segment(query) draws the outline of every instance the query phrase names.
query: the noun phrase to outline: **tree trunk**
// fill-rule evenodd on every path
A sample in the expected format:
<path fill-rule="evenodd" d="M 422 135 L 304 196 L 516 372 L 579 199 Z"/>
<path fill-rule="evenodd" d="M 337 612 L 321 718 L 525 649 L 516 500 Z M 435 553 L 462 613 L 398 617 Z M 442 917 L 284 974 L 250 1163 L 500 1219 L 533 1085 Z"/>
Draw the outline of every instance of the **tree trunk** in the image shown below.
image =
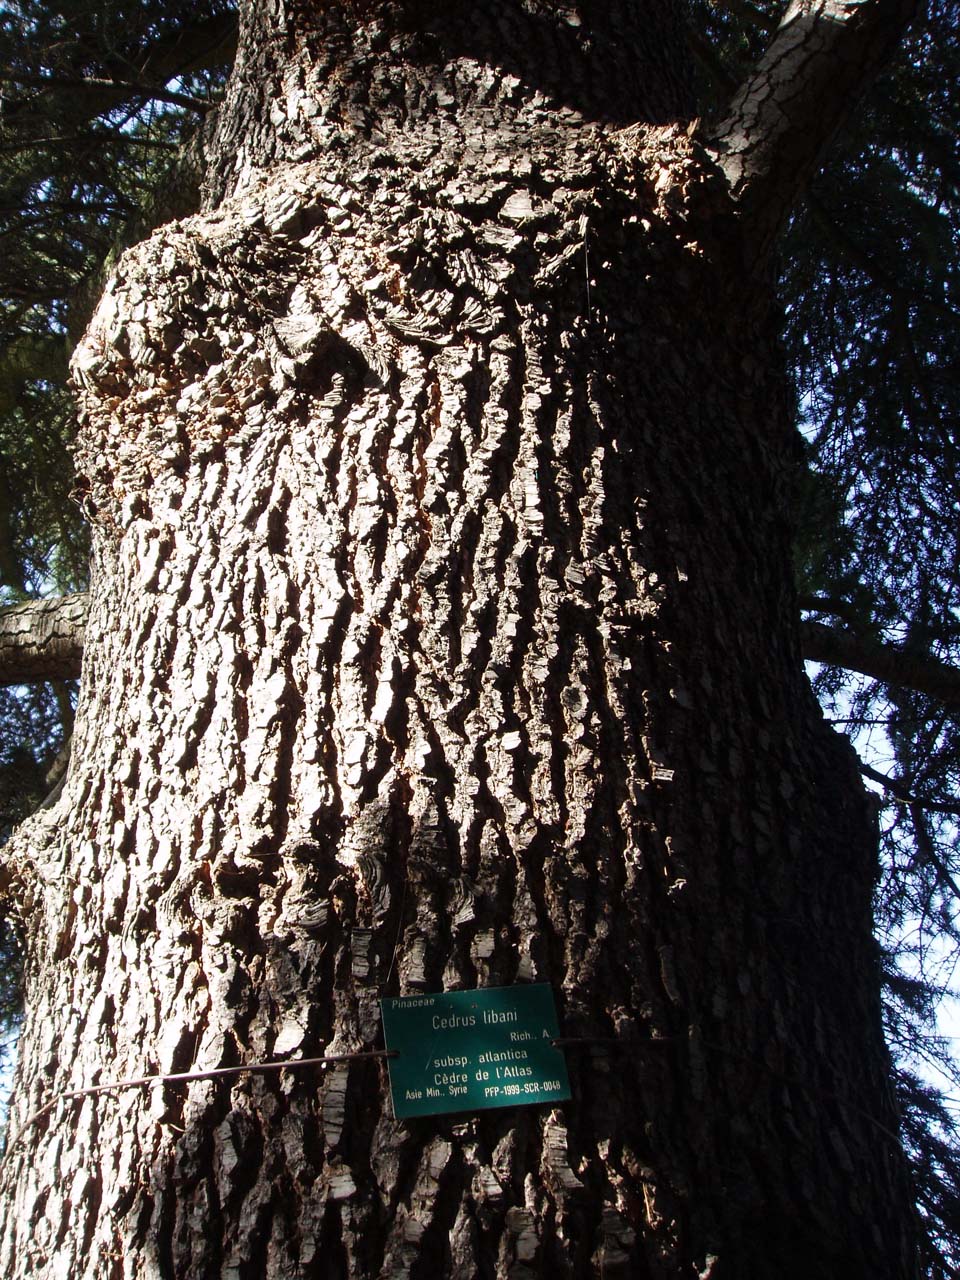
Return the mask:
<path fill-rule="evenodd" d="M 789 567 L 792 436 L 771 303 L 722 176 L 685 126 L 694 109 L 673 4 L 608 1 L 591 8 L 481 0 L 469 4 L 264 5 L 248 16 L 213 152 L 207 213 L 167 227 L 123 258 L 74 363 L 85 421 L 77 461 L 95 534 L 94 576 L 72 762 L 60 802 L 34 819 L 5 850 L 26 934 L 27 1017 L 12 1112 L 0 1264 L 11 1278 L 495 1277 L 912 1277 L 910 1190 L 887 1078 L 870 910 L 875 838 L 849 749 L 824 727 L 802 672 Z M 380 1047 L 380 996 L 534 981 L 552 984 L 569 1049 L 571 1103 L 395 1122 L 381 1060 L 87 1096 L 25 1122 L 60 1092 L 129 1077 Z"/>

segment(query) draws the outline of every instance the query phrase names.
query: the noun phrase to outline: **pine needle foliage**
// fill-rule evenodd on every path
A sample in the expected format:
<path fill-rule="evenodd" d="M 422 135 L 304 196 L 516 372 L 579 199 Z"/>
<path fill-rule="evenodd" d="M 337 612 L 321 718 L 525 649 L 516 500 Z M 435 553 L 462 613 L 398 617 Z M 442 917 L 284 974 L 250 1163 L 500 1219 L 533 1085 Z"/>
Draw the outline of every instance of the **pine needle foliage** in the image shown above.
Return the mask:
<path fill-rule="evenodd" d="M 73 431 L 72 408 L 64 389 L 68 356 L 89 315 L 106 260 L 160 219 L 189 211 L 196 196 L 196 183 L 170 181 L 184 139 L 195 131 L 215 102 L 233 51 L 236 18 L 224 0 L 106 0 L 59 0 L 52 4 L 21 0 L 0 10 L 0 460 L 0 586 L 11 596 L 77 588 L 84 583 L 86 554 L 80 519 L 68 498 L 71 485 L 67 447 Z"/>

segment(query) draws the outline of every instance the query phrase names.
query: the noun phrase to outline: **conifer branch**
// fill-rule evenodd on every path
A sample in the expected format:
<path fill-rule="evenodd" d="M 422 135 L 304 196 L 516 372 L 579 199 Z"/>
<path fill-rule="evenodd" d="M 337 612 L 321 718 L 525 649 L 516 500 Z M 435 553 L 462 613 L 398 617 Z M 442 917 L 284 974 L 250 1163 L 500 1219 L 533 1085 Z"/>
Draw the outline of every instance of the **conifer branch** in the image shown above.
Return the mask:
<path fill-rule="evenodd" d="M 888 793 L 912 808 L 918 807 L 924 810 L 954 816 L 960 816 L 960 800 L 944 801 L 937 801 L 916 796 L 907 784 L 900 779 L 892 778 L 861 761 L 859 767 L 861 774 L 882 786 Z M 924 850 L 925 856 L 929 856 L 930 850 Z M 960 890 L 956 895 L 960 900 Z"/>
<path fill-rule="evenodd" d="M 889 643 L 875 640 L 853 631 L 845 630 L 810 621 L 800 623 L 802 653 L 805 659 L 846 668 L 892 685 L 903 687 L 935 697 L 951 708 L 960 708 L 960 669 L 931 655 L 911 652 Z"/>
<path fill-rule="evenodd" d="M 60 76 L 55 73 L 42 75 L 19 72 L 7 72 L 3 78 L 14 84 L 41 90 L 68 90 L 75 92 L 114 96 L 122 102 L 134 95 L 179 106 L 204 114 L 217 105 L 211 100 L 199 99 L 192 95 L 170 90 L 163 85 L 142 81 L 90 76 Z"/>

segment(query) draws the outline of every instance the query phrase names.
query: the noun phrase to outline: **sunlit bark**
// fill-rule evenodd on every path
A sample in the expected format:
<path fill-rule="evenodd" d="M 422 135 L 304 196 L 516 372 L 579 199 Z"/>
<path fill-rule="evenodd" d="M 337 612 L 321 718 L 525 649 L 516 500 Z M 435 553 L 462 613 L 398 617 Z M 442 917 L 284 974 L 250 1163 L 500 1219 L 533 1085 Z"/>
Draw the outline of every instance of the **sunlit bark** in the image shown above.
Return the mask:
<path fill-rule="evenodd" d="M 74 679 L 80 675 L 87 602 L 85 593 L 28 602 L 0 609 L 0 684 L 21 684 L 37 680 Z"/>

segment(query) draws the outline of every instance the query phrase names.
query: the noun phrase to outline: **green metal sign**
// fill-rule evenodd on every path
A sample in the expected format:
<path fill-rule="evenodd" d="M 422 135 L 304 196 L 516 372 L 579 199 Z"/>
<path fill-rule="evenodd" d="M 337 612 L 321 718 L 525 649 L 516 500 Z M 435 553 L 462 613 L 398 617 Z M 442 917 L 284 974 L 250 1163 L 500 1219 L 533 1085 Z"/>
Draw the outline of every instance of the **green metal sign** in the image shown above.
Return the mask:
<path fill-rule="evenodd" d="M 396 1119 L 507 1106 L 556 1102 L 571 1097 L 564 1056 L 553 1044 L 559 1033 L 552 990 L 546 983 L 388 998 L 381 1000 L 385 1045 L 395 1055 L 388 1060 L 394 1112 Z"/>

